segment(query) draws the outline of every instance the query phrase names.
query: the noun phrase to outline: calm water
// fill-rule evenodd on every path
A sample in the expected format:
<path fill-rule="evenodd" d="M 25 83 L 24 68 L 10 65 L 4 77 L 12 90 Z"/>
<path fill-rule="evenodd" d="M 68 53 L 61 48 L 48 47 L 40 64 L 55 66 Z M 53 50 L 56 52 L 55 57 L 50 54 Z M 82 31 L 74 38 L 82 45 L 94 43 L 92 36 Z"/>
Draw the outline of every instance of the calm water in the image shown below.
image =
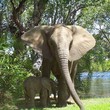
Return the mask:
<path fill-rule="evenodd" d="M 82 73 L 81 75 L 81 79 L 84 81 L 89 81 L 88 85 L 86 86 L 89 86 L 89 89 L 87 93 L 83 95 L 86 95 L 84 96 L 88 95 L 90 97 L 110 97 L 110 71 L 108 72 L 94 72 L 93 74 L 89 75 L 87 74 L 89 73 Z"/>

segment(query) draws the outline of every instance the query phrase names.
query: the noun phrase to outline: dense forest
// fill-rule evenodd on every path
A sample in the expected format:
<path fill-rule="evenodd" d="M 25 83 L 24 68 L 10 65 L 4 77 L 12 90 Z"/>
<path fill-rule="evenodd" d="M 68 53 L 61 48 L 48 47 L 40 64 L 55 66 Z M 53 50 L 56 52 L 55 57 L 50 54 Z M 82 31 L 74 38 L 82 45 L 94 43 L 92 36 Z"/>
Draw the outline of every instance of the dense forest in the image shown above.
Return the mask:
<path fill-rule="evenodd" d="M 86 55 L 79 61 L 78 68 L 78 73 L 85 72 L 85 71 L 90 73 L 90 74 L 94 71 L 110 71 L 110 0 L 1 0 L 0 3 L 0 95 L 0 103 L 2 102 L 3 104 L 3 101 L 4 97 L 8 97 L 7 98 L 4 102 L 8 102 L 7 101 L 9 97 L 10 100 L 12 94 L 13 98 L 11 99 L 15 99 L 23 96 L 23 92 L 22 85 L 25 78 L 33 73 L 33 69 L 32 67 L 36 54 L 32 49 L 23 44 L 22 40 L 21 42 L 21 37 L 22 33 L 37 25 L 52 25 L 61 23 L 67 25 L 79 25 L 85 28 L 91 33 L 92 33 L 96 40 L 96 46 Z M 1 95 L 5 93 L 7 93 L 5 95 Z"/>

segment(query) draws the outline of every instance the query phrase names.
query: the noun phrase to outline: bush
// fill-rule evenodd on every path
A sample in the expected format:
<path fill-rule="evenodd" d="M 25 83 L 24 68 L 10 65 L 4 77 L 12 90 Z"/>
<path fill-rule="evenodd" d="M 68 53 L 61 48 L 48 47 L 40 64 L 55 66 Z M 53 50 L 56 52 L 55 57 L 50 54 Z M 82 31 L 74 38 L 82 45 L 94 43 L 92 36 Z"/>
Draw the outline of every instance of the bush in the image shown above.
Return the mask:
<path fill-rule="evenodd" d="M 17 108 L 15 105 L 14 101 L 13 100 L 12 94 L 8 91 L 5 92 L 5 94 L 2 90 L 0 93 L 0 110 L 16 110 Z"/>

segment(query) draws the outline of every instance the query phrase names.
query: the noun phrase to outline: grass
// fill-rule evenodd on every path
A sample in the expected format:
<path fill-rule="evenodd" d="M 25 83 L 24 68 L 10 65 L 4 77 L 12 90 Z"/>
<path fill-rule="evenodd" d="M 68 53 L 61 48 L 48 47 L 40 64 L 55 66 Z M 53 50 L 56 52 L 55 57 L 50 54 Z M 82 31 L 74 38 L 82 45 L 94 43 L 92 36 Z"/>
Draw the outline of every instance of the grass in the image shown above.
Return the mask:
<path fill-rule="evenodd" d="M 95 98 L 93 99 L 89 99 L 83 100 L 84 105 L 86 110 L 110 110 L 110 98 Z M 76 108 L 76 110 L 77 110 L 77 109 Z"/>
<path fill-rule="evenodd" d="M 96 98 L 92 99 L 88 99 L 82 100 L 83 103 L 85 107 L 85 110 L 110 110 L 110 98 Z M 59 108 L 54 106 L 54 104 L 52 107 L 48 108 L 42 108 L 44 109 L 40 108 L 32 109 L 30 110 L 79 110 L 78 106 L 75 104 L 73 105 L 69 105 L 66 107 Z M 22 108 L 21 110 L 23 110 Z"/>

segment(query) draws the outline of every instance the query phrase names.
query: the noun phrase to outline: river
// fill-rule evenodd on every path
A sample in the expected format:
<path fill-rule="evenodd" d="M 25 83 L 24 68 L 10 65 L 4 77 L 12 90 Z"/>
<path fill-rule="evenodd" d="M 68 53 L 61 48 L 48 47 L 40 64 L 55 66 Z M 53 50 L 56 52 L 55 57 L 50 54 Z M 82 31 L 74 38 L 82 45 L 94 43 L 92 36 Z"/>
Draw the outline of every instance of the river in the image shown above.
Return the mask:
<path fill-rule="evenodd" d="M 83 97 L 110 97 L 110 71 L 108 72 L 95 72 L 92 74 L 88 74 L 87 72 L 81 73 L 81 77 L 80 75 L 82 81 L 89 81 L 88 85 L 86 85 L 90 87 L 89 88 L 88 93 L 87 91 L 84 95 L 83 93 Z"/>

